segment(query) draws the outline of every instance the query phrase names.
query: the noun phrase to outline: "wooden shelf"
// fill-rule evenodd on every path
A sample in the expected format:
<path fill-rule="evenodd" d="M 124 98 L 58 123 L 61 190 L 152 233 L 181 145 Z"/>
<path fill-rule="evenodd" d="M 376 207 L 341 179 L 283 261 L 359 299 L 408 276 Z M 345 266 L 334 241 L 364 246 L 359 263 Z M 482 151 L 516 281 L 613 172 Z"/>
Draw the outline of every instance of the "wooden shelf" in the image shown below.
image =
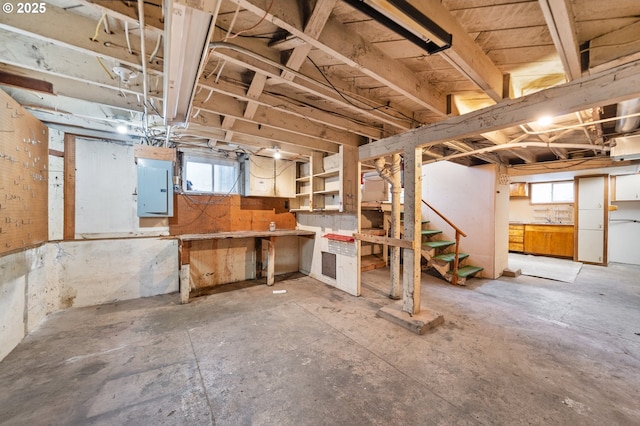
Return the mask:
<path fill-rule="evenodd" d="M 332 195 L 339 194 L 339 190 L 335 189 L 337 190 L 328 190 L 314 191 L 313 195 Z"/>
<path fill-rule="evenodd" d="M 300 177 L 296 178 L 296 182 L 310 182 L 311 178 L 311 176 L 302 176 L 304 177 Z"/>
<path fill-rule="evenodd" d="M 338 169 L 333 169 L 331 170 L 330 170 L 314 174 L 313 177 L 316 178 L 326 178 L 334 176 L 339 176 L 340 172 L 340 170 Z"/>

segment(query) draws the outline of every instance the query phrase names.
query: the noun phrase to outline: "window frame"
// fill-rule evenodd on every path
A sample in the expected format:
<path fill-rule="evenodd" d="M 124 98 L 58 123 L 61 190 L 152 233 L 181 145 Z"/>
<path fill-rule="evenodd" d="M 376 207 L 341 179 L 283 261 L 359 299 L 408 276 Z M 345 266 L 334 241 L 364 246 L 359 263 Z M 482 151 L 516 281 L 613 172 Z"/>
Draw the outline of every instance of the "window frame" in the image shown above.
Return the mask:
<path fill-rule="evenodd" d="M 575 188 L 573 180 L 562 180 L 560 181 L 552 181 L 534 182 L 530 183 L 530 204 L 534 205 L 565 204 L 573 204 L 575 201 Z M 554 186 L 560 184 L 570 184 L 573 189 L 572 196 L 571 200 L 564 199 L 560 200 L 554 199 Z M 534 201 L 534 195 L 535 189 L 533 188 L 537 185 L 544 185 L 549 183 L 550 187 L 550 201 Z"/>
<path fill-rule="evenodd" d="M 183 153 L 181 161 L 181 179 L 182 183 L 181 188 L 184 193 L 193 194 L 210 194 L 219 195 L 240 194 L 241 172 L 241 166 L 239 160 L 220 156 L 200 154 Z M 187 170 L 189 162 L 194 163 L 208 164 L 211 165 L 211 183 L 212 191 L 195 190 L 187 188 Z M 228 191 L 215 191 L 216 184 L 215 180 L 216 170 L 216 166 L 233 167 L 235 179 L 233 186 Z"/>

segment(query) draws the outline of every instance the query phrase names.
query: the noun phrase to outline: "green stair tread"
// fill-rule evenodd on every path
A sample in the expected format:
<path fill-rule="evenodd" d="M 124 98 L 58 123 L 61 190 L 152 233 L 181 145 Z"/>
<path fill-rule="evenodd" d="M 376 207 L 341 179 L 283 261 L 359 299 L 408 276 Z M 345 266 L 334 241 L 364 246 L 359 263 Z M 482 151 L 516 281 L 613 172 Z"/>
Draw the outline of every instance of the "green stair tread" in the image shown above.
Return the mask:
<path fill-rule="evenodd" d="M 442 231 L 440 230 L 422 230 L 421 233 L 423 235 L 434 235 L 442 233 Z"/>
<path fill-rule="evenodd" d="M 483 270 L 484 268 L 477 266 L 468 265 L 459 268 L 458 271 L 457 275 L 460 277 L 468 277 L 478 272 Z"/>
<path fill-rule="evenodd" d="M 435 259 L 441 260 L 447 262 L 453 262 L 455 258 L 455 253 L 445 253 L 432 257 Z M 460 261 L 468 257 L 469 255 L 470 254 L 463 253 L 459 253 L 459 257 L 458 255 L 459 261 Z"/>
<path fill-rule="evenodd" d="M 454 241 L 436 240 L 437 241 L 432 241 L 423 243 L 423 245 L 428 246 L 432 248 L 437 248 L 446 247 L 455 244 L 455 242 Z"/>

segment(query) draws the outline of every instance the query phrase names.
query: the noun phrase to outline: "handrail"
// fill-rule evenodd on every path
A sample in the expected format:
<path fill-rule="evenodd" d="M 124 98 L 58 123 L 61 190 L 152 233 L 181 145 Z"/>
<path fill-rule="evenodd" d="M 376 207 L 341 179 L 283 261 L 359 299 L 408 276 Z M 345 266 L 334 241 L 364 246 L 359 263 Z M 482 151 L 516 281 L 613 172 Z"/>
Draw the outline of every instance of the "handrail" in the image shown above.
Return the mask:
<path fill-rule="evenodd" d="M 439 216 L 456 231 L 455 237 L 456 241 L 454 263 L 453 267 L 452 284 L 457 285 L 458 277 L 459 255 L 459 249 L 460 235 L 466 237 L 467 235 L 458 227 L 441 213 L 422 198 L 422 202 Z"/>
<path fill-rule="evenodd" d="M 422 198 L 422 202 L 428 207 L 432 210 L 446 222 L 459 233 L 464 237 L 468 236 L 464 232 L 441 213 L 433 207 L 423 199 Z"/>

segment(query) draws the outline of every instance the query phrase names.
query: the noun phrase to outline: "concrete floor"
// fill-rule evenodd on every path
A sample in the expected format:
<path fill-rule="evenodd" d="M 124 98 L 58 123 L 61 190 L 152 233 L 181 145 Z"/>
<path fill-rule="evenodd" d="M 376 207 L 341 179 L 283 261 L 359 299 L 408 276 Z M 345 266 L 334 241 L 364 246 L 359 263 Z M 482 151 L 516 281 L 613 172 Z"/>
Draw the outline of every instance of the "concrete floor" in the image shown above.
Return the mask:
<path fill-rule="evenodd" d="M 423 303 L 444 314 L 445 324 L 421 337 L 376 317 L 377 308 L 391 302 L 385 295 L 388 270 L 378 270 L 363 274 L 363 297 L 355 298 L 307 277 L 276 283 L 275 287 L 257 286 L 201 297 L 186 305 L 179 305 L 177 294 L 58 312 L 51 316 L 0 364 L 0 421 L 3 425 L 78 424 L 301 425 L 305 424 L 400 425 L 500 424 L 617 425 L 640 425 L 640 268 L 613 264 L 607 268 L 585 265 L 573 285 L 525 276 L 495 280 L 473 279 L 468 287 L 456 287 L 424 274 Z M 287 289 L 287 294 L 273 294 L 273 290 Z"/>

